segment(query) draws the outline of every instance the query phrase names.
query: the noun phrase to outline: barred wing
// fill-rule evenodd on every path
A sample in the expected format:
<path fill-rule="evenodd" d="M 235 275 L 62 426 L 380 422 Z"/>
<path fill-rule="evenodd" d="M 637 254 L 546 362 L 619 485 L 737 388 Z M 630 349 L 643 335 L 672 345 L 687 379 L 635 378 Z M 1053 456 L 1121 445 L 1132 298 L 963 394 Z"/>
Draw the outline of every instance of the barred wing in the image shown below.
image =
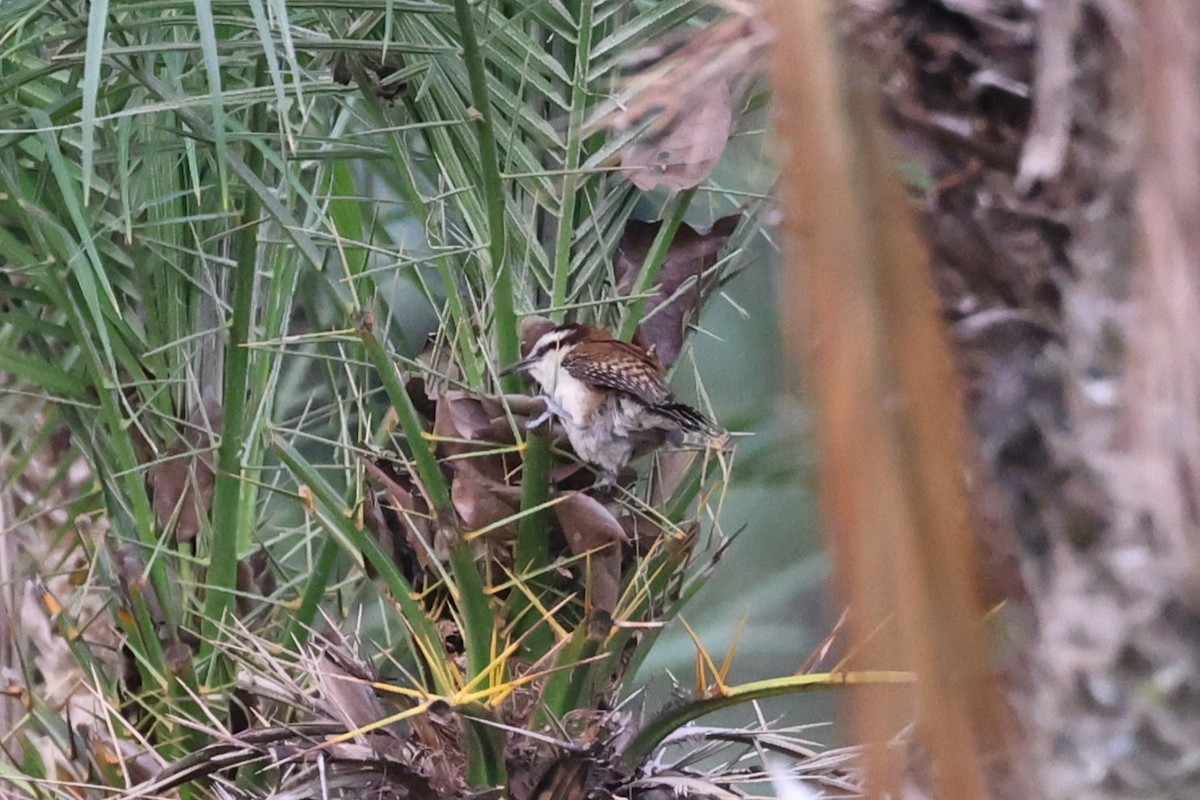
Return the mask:
<path fill-rule="evenodd" d="M 653 359 L 634 346 L 618 340 L 603 340 L 582 343 L 565 356 L 560 366 L 573 377 L 584 382 L 626 393 L 637 398 L 650 407 L 672 402 L 674 396 L 662 376 L 661 369 Z"/>

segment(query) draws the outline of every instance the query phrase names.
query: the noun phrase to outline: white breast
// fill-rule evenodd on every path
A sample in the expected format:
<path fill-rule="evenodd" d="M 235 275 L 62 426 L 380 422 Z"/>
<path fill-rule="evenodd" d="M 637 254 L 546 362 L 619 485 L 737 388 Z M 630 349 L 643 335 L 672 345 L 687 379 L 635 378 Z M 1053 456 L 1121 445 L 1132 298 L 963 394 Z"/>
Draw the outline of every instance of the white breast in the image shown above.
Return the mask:
<path fill-rule="evenodd" d="M 661 434 L 653 429 L 658 426 L 653 415 L 644 414 L 642 405 L 632 398 L 615 392 L 598 391 L 561 368 L 563 357 L 573 348 L 569 346 L 550 352 L 530 366 L 529 373 L 549 398 L 563 430 L 580 459 L 600 468 L 606 473 L 614 477 L 632 458 L 639 447 L 650 448 L 661 445 Z"/>
<path fill-rule="evenodd" d="M 570 415 L 570 421 L 582 425 L 594 412 L 594 405 L 598 398 L 597 394 L 584 383 L 561 368 L 561 360 L 568 350 L 563 350 L 534 364 L 530 370 L 530 374 L 538 383 L 545 394 L 549 395 L 558 408 Z"/>

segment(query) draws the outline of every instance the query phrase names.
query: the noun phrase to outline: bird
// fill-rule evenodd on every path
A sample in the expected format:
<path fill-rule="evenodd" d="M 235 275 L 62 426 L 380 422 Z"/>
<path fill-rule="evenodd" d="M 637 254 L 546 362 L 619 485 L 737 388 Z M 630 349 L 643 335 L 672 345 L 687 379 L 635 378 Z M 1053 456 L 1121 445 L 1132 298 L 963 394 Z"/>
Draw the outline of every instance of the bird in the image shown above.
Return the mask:
<path fill-rule="evenodd" d="M 502 371 L 501 375 L 525 373 L 539 385 L 547 411 L 527 424 L 532 429 L 555 416 L 578 458 L 600 470 L 596 487 L 612 486 L 628 462 L 665 444 L 680 445 L 686 433 L 715 434 L 716 426 L 701 413 L 676 399 L 665 379 L 665 368 L 649 349 L 617 338 L 604 329 L 580 323 L 555 324 L 543 319 L 522 325 L 525 357 Z"/>

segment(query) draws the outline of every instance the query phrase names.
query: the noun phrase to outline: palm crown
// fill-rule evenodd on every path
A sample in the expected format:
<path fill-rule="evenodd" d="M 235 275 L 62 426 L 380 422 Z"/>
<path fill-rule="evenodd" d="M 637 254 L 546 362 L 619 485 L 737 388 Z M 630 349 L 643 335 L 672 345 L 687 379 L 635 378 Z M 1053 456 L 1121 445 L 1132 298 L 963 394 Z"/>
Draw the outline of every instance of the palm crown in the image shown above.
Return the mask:
<path fill-rule="evenodd" d="M 62 794 L 81 782 L 196 794 L 201 776 L 217 795 L 380 790 L 399 796 L 456 796 L 491 788 L 516 797 L 575 797 L 592 790 L 652 792 L 693 769 L 688 758 L 656 772 L 658 746 L 684 722 L 722 703 L 828 684 L 822 675 L 728 692 L 726 672 L 703 654 L 694 702 L 646 720 L 619 704 L 651 642 L 697 588 L 724 539 L 718 526 L 697 523 L 721 495 L 723 462 L 696 451 L 611 501 L 589 495 L 544 436 L 526 436 L 521 421 L 535 412 L 500 368 L 519 360 L 518 318 L 532 312 L 610 327 L 622 341 L 640 332 L 669 365 L 704 297 L 737 269 L 760 204 L 707 177 L 728 138 L 734 103 L 756 102 L 747 74 L 762 24 L 686 0 L 646 3 L 288 2 L 92 3 L 85 7 L 36 0 L 4 5 L 0 124 L 0 279 L 8 304 L 0 360 L 38 439 L 65 427 L 98 487 L 70 500 L 90 528 L 56 532 L 88 555 L 81 586 L 52 582 L 42 594 L 89 689 L 73 699 L 74 718 L 28 693 L 29 746 L 16 756 L 21 774 Z M 681 57 L 703 68 L 672 84 Z M 829 763 L 811 762 L 811 771 L 845 781 Z"/>

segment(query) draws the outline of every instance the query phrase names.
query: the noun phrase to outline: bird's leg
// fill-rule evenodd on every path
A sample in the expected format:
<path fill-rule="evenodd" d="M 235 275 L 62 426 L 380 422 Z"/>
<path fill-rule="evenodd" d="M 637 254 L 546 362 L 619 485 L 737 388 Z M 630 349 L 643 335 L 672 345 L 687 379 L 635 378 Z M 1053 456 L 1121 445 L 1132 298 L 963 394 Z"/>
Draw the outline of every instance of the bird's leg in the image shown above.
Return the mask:
<path fill-rule="evenodd" d="M 616 485 L 618 476 L 615 472 L 608 470 L 602 470 L 591 487 L 596 490 L 613 489 Z"/>
<path fill-rule="evenodd" d="M 553 416 L 553 412 L 547 407 L 540 415 L 530 420 L 526 424 L 526 428 L 530 430 L 537 428 L 548 421 Z"/>
<path fill-rule="evenodd" d="M 567 421 L 569 424 L 575 424 L 573 416 L 560 405 L 548 394 L 542 394 L 537 396 L 545 403 L 545 411 L 541 414 L 527 423 L 527 429 L 532 429 L 537 427 L 548 421 L 552 416 L 556 416 Z"/>

